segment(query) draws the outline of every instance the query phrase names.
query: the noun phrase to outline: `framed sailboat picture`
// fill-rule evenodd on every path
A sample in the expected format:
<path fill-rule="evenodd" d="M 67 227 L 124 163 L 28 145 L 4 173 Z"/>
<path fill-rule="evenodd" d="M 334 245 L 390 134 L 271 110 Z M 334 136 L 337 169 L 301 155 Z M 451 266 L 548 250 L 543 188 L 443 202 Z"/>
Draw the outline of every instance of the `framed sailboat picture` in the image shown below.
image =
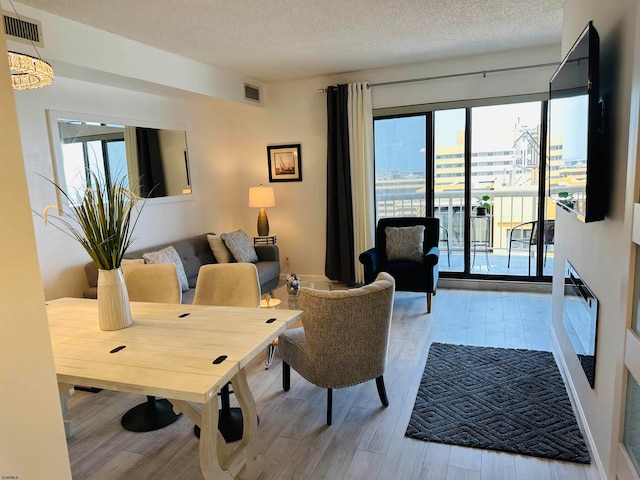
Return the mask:
<path fill-rule="evenodd" d="M 269 170 L 269 182 L 275 182 L 302 181 L 301 162 L 301 148 L 300 144 L 287 145 L 267 146 Z"/>

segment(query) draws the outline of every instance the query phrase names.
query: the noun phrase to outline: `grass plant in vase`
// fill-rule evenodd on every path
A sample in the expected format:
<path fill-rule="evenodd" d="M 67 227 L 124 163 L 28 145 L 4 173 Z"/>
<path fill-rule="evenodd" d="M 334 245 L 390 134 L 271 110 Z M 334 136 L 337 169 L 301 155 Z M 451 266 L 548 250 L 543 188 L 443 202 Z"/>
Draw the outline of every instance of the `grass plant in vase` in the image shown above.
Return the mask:
<path fill-rule="evenodd" d="M 115 330 L 129 327 L 132 322 L 128 295 L 121 268 L 121 262 L 126 251 L 132 242 L 132 236 L 144 203 L 131 191 L 126 186 L 125 179 L 108 179 L 89 170 L 87 174 L 87 188 L 74 194 L 67 193 L 56 183 L 52 182 L 63 198 L 69 209 L 69 214 L 58 212 L 58 216 L 50 217 L 49 210 L 58 208 L 53 205 L 47 207 L 43 214 L 45 224 L 49 222 L 80 243 L 95 263 L 99 270 L 98 279 L 98 307 L 99 327 L 103 330 Z"/>

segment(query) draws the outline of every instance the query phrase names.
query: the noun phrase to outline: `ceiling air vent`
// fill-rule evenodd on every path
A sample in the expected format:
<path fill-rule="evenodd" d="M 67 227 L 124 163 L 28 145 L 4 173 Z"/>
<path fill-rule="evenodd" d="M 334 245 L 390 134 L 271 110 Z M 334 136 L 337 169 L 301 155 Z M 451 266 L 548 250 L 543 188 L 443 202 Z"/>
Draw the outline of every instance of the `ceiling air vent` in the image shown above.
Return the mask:
<path fill-rule="evenodd" d="M 248 100 L 256 102 L 260 102 L 260 91 L 259 87 L 256 87 L 245 83 L 244 85 L 245 93 L 245 99 Z"/>
<path fill-rule="evenodd" d="M 41 31 L 41 22 L 37 20 L 21 16 L 19 19 L 16 14 L 6 11 L 2 11 L 4 31 L 8 39 L 18 41 L 23 43 L 32 44 L 36 46 L 43 47 Z"/>

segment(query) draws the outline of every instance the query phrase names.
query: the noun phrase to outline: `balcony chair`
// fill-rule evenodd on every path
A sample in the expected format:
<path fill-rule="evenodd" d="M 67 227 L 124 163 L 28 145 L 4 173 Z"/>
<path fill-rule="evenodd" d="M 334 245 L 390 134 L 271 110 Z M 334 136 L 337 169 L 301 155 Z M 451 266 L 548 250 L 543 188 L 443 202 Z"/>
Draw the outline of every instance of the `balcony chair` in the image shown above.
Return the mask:
<path fill-rule="evenodd" d="M 175 264 L 140 264 L 123 266 L 123 274 L 130 301 L 139 302 L 170 303 L 181 303 L 182 293 Z M 167 399 L 157 399 L 153 396 L 147 396 L 147 402 L 137 405 L 125 413 L 121 419 L 121 426 L 129 431 L 140 432 L 148 432 L 162 428 L 176 421 L 180 415 L 176 415 L 173 411 L 173 407 Z"/>
<path fill-rule="evenodd" d="M 301 308 L 304 312 L 302 319 L 303 326 L 285 331 L 279 337 L 279 345 L 283 362 L 283 390 L 290 390 L 290 367 L 295 370 L 308 381 L 327 390 L 327 401 L 326 424 L 332 425 L 332 390 L 359 384 L 375 378 L 380 401 L 385 408 L 389 404 L 385 389 L 383 375 L 385 371 L 394 294 L 394 278 L 383 272 L 378 275 L 373 283 L 354 289 L 328 291 L 302 288 L 300 294 Z"/>
<path fill-rule="evenodd" d="M 538 244 L 538 221 L 529 221 L 517 225 L 509 230 L 508 265 L 510 269 L 510 263 L 512 244 L 515 243 L 526 245 L 528 249 L 528 275 L 531 276 L 531 265 L 532 247 Z M 546 259 L 548 250 L 548 246 L 554 244 L 555 228 L 555 220 L 545 220 L 543 230 L 544 254 L 544 264 L 546 264 Z M 519 236 L 513 237 L 516 232 L 522 232 Z"/>
<path fill-rule="evenodd" d="M 426 292 L 427 313 L 431 313 L 431 297 L 436 291 L 438 276 L 438 264 L 440 253 L 438 247 L 440 231 L 439 219 L 434 217 L 393 217 L 380 219 L 376 229 L 375 246 L 359 255 L 359 259 L 364 267 L 365 284 L 372 282 L 380 272 L 387 272 L 394 277 L 396 291 Z"/>
<path fill-rule="evenodd" d="M 451 266 L 450 261 L 450 245 L 449 240 L 448 229 L 440 224 L 440 230 L 441 228 L 442 235 L 440 236 L 439 243 L 442 242 L 446 243 L 447 253 L 448 267 L 450 267 Z"/>
<path fill-rule="evenodd" d="M 220 264 L 208 264 L 200 267 L 196 284 L 193 304 L 203 305 L 250 307 L 259 308 L 261 296 L 260 284 L 256 266 L 251 263 L 224 263 Z M 221 407 L 219 413 L 218 429 L 227 443 L 242 439 L 243 423 L 241 408 L 230 408 L 230 392 L 229 383 L 221 389 L 220 394 Z M 193 430 L 198 438 L 201 430 L 197 425 Z"/>

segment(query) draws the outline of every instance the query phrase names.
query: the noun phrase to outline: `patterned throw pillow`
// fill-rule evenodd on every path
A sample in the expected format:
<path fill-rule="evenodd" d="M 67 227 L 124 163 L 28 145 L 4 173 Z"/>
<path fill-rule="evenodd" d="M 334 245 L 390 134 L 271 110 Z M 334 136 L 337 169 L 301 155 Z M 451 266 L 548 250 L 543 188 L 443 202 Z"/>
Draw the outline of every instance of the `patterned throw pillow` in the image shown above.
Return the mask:
<path fill-rule="evenodd" d="M 418 225 L 409 227 L 385 227 L 387 261 L 406 261 L 423 262 L 424 225 Z"/>
<path fill-rule="evenodd" d="M 181 287 L 182 292 L 189 290 L 188 280 L 184 268 L 183 264 L 177 252 L 173 246 L 170 246 L 158 251 L 144 253 L 143 256 L 145 263 L 150 264 L 175 264 Z"/>
<path fill-rule="evenodd" d="M 231 252 L 236 261 L 240 263 L 254 263 L 258 261 L 258 257 L 254 247 L 245 232 L 241 230 L 229 233 L 225 233 L 220 236 L 226 246 Z"/>
<path fill-rule="evenodd" d="M 218 235 L 212 234 L 207 235 L 208 242 L 216 260 L 219 263 L 230 263 L 235 261 L 231 253 L 224 243 L 222 239 Z"/>

